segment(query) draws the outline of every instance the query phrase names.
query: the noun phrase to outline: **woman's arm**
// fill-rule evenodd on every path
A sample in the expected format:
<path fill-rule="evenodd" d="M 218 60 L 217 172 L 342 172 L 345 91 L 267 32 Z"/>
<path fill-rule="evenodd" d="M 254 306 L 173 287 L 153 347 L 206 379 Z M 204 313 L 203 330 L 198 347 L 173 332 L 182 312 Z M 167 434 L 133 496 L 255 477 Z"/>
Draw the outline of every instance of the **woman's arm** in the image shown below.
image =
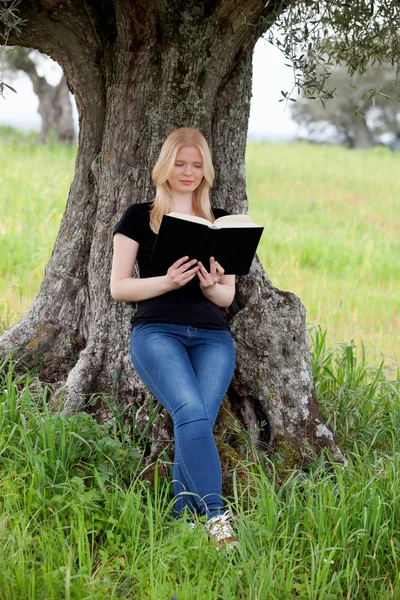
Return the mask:
<path fill-rule="evenodd" d="M 209 288 L 202 288 L 203 293 L 205 297 L 221 308 L 225 308 L 229 307 L 232 303 L 235 295 L 235 275 L 227 275 L 223 277 L 220 283 L 216 283 L 215 285 Z"/>
<path fill-rule="evenodd" d="M 199 266 L 192 267 L 197 261 L 188 261 L 188 257 L 183 257 L 174 263 L 168 270 L 166 276 L 152 277 L 140 279 L 132 277 L 137 255 L 139 244 L 135 241 L 120 233 L 114 234 L 114 249 L 110 283 L 111 294 L 115 301 L 137 302 L 158 296 L 183 286 L 191 280 L 196 274 L 198 270 Z"/>
<path fill-rule="evenodd" d="M 203 265 L 199 262 L 200 268 L 198 274 L 200 281 L 200 286 L 205 297 L 221 308 L 228 308 L 233 301 L 235 294 L 235 275 L 223 275 L 223 269 L 213 257 L 210 260 L 210 272 L 208 272 Z"/>

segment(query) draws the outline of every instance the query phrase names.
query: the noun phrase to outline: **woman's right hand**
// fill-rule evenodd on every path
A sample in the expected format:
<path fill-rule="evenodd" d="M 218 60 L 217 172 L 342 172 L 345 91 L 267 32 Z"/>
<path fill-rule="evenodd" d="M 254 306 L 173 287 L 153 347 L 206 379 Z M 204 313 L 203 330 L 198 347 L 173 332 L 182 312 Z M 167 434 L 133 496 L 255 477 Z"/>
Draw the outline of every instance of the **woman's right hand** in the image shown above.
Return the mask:
<path fill-rule="evenodd" d="M 199 269 L 198 262 L 195 258 L 194 260 L 188 261 L 189 256 L 184 256 L 176 261 L 168 270 L 166 275 L 168 282 L 173 290 L 183 286 L 195 277 Z"/>

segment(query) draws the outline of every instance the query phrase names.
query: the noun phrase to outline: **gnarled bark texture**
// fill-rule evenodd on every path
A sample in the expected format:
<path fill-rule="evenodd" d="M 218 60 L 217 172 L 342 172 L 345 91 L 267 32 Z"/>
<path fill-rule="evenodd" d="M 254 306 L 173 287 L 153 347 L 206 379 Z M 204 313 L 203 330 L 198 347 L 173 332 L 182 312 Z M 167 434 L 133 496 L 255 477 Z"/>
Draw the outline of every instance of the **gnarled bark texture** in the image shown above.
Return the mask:
<path fill-rule="evenodd" d="M 17 356 L 28 365 L 40 364 L 44 376 L 59 384 L 59 399 L 66 414 L 84 409 L 91 395 L 105 393 L 115 405 L 136 404 L 139 424 L 147 419 L 149 395 L 132 369 L 129 354 L 129 319 L 134 306 L 113 302 L 109 290 L 113 227 L 128 204 L 150 200 L 155 196 L 150 174 L 164 139 L 175 127 L 190 126 L 201 130 L 210 143 L 217 177 L 212 192 L 214 203 L 234 213 L 246 211 L 245 150 L 251 91 L 251 63 L 254 44 L 274 19 L 275 2 L 266 5 L 258 0 L 212 0 L 196 1 L 93 0 L 41 0 L 32 7 L 21 4 L 21 14 L 28 21 L 16 43 L 40 49 L 61 64 L 77 100 L 80 122 L 79 146 L 75 174 L 60 231 L 39 292 L 27 316 L 1 339 L 1 351 L 16 349 Z M 239 360 L 229 393 L 232 407 L 255 439 L 272 449 L 278 442 L 294 448 L 305 458 L 309 447 L 329 449 L 338 461 L 343 459 L 334 437 L 317 405 L 313 389 L 306 333 L 304 307 L 295 295 L 275 289 L 256 259 L 248 276 L 238 277 L 237 297 L 228 312 Z M 169 437 L 163 418 L 153 429 L 153 439 Z M 100 400 L 90 410 L 100 418 L 108 416 L 105 406 Z M 154 457 L 158 446 L 154 446 L 150 458 Z"/>

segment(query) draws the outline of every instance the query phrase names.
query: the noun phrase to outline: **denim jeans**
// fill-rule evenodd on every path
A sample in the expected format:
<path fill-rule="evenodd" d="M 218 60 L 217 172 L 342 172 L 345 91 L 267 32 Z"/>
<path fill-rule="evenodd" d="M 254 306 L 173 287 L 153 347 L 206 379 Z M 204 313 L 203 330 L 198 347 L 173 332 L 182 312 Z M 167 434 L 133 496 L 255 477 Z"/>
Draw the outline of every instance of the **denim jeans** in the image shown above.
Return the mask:
<path fill-rule="evenodd" d="M 232 338 L 229 330 L 209 330 L 183 325 L 158 323 L 138 325 L 132 329 L 130 352 L 133 365 L 141 379 L 170 415 L 174 425 L 175 454 L 174 458 L 173 479 L 176 516 L 181 516 L 186 506 L 189 512 L 212 517 L 223 511 L 221 465 L 212 432 L 219 409 L 232 377 L 235 365 L 236 355 Z"/>

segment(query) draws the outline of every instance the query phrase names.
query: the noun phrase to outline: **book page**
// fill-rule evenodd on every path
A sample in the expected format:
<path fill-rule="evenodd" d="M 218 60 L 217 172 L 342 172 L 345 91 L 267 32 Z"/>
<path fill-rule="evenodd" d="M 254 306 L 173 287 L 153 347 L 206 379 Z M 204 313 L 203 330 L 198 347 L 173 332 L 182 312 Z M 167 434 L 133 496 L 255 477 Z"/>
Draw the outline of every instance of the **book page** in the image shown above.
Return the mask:
<path fill-rule="evenodd" d="M 177 218 L 188 221 L 194 222 L 208 226 L 211 226 L 212 224 L 211 222 L 204 218 L 199 216 L 180 213 L 175 212 L 171 212 L 166 215 L 172 217 Z"/>
<path fill-rule="evenodd" d="M 229 215 L 218 218 L 213 224 L 221 228 L 232 227 L 261 227 L 256 224 L 250 216 L 243 214 L 239 215 Z"/>

